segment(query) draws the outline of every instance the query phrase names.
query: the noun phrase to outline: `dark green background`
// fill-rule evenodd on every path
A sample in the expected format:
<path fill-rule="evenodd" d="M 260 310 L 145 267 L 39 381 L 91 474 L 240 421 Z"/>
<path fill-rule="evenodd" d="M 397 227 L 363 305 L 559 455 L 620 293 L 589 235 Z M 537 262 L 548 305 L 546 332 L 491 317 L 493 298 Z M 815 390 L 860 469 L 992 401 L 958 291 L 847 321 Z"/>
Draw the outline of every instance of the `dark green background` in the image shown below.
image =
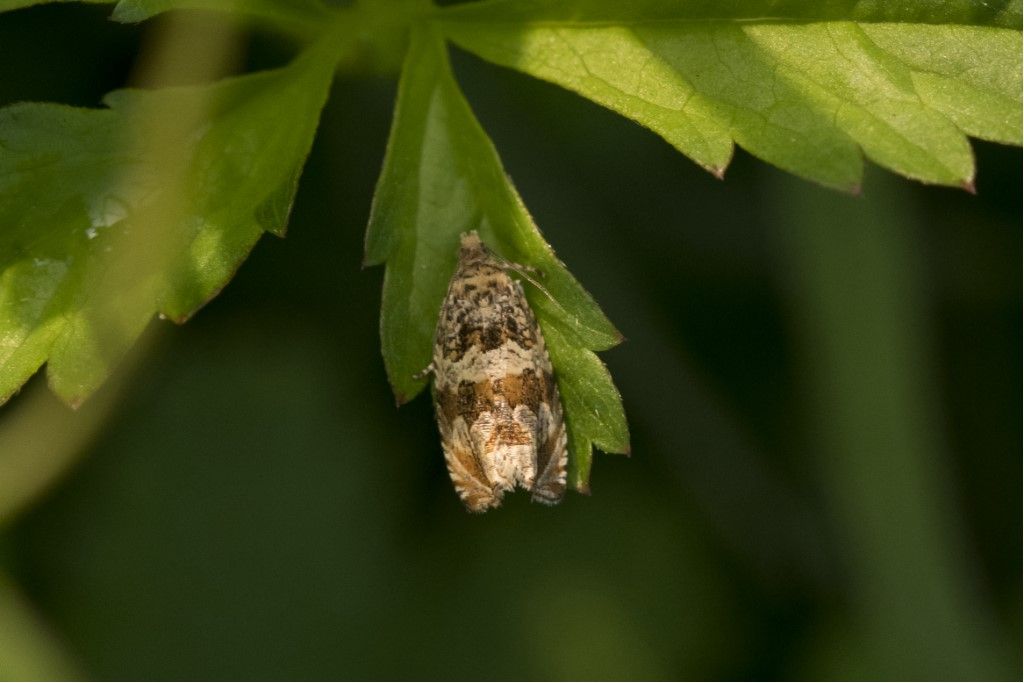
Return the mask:
<path fill-rule="evenodd" d="M 104 429 L 70 474 L 0 536 L 0 562 L 66 648 L 82 676 L 94 678 L 458 678 L 1013 678 L 1021 675 L 1021 153 L 977 142 L 977 193 L 925 187 L 870 168 L 862 197 L 852 198 L 799 181 L 739 151 L 722 183 L 645 130 L 566 92 L 454 52 L 458 78 L 543 233 L 628 339 L 604 357 L 622 393 L 633 434 L 631 458 L 596 454 L 590 498 L 571 493 L 557 509 L 533 506 L 520 494 L 484 517 L 465 514 L 449 485 L 427 397 L 395 410 L 378 349 L 377 320 L 382 269 L 360 270 L 363 231 L 387 135 L 395 86 L 390 76 L 346 75 L 337 80 L 300 188 L 287 240 L 265 237 L 225 291 L 183 328 L 154 322 L 155 340 Z M 104 10 L 71 5 L 0 14 L 0 103 L 34 99 L 95 106 L 104 91 L 124 85 L 146 30 L 107 23 Z M 280 63 L 288 46 L 260 32 L 247 43 L 250 67 Z"/>

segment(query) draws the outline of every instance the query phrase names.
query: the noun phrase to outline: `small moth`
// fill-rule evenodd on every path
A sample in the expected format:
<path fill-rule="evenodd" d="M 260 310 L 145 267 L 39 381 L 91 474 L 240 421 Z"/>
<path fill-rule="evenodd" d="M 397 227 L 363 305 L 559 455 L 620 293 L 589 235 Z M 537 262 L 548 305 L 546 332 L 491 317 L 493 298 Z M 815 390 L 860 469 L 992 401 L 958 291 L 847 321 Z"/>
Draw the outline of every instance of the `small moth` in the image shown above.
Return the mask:
<path fill-rule="evenodd" d="M 440 311 L 431 366 L 434 377 L 433 397 L 446 465 L 458 495 L 472 513 L 499 506 L 505 493 L 518 487 L 531 491 L 533 501 L 554 505 L 562 499 L 565 490 L 567 457 L 566 434 L 561 403 L 542 333 L 519 282 L 511 279 L 506 271 L 515 267 L 492 254 L 474 231 L 462 235 L 458 263 Z"/>

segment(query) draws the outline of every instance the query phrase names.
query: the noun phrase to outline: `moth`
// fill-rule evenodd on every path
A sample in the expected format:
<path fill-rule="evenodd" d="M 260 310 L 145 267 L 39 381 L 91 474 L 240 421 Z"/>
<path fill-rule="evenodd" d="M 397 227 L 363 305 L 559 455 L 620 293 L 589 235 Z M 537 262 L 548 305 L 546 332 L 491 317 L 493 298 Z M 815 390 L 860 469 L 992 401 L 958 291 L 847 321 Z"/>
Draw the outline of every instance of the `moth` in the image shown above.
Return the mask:
<path fill-rule="evenodd" d="M 432 362 L 428 371 L 433 373 L 433 399 L 447 468 L 458 495 L 470 512 L 482 512 L 500 505 L 504 494 L 518 487 L 529 490 L 533 501 L 553 505 L 562 500 L 566 483 L 567 446 L 563 412 L 550 361 L 540 327 L 526 299 L 521 283 L 509 277 L 508 271 L 517 267 L 496 257 L 473 230 L 461 236 L 457 268 L 450 281 L 437 323 Z"/>

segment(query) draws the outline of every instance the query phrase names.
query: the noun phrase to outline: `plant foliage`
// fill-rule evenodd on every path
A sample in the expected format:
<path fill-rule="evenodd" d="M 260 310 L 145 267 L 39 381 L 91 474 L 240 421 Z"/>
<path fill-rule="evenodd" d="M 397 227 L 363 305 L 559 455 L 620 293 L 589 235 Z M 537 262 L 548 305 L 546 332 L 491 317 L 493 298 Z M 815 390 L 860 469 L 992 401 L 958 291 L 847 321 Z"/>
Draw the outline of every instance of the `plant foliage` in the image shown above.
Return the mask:
<path fill-rule="evenodd" d="M 967 135 L 1017 146 L 1021 143 L 1021 10 L 1019 2 L 905 0 L 901 2 L 760 0 L 614 2 L 610 0 L 487 0 L 440 9 L 418 1 L 365 1 L 341 10 L 313 0 L 121 0 L 111 13 L 115 20 L 135 23 L 172 9 L 204 9 L 241 14 L 295 36 L 304 46 L 289 66 L 201 86 L 111 93 L 98 110 L 29 103 L 0 108 L 0 401 L 8 399 L 44 362 L 52 389 L 74 406 L 97 388 L 156 313 L 182 322 L 224 287 L 264 230 L 283 235 L 295 188 L 337 65 L 367 48 L 404 54 L 393 125 L 367 231 L 365 263 L 386 265 L 380 330 L 385 368 L 399 403 L 409 400 L 426 386 L 417 375 L 429 362 L 434 324 L 455 260 L 459 234 L 475 228 L 501 256 L 538 274 L 527 279 L 528 296 L 542 323 L 563 398 L 570 437 L 571 485 L 586 491 L 593 445 L 610 452 L 627 452 L 628 434 L 620 397 L 596 353 L 618 343 L 620 335 L 542 237 L 454 78 L 448 59 L 449 41 L 488 60 L 565 87 L 649 128 L 703 167 L 721 177 L 738 145 L 767 162 L 829 187 L 856 192 L 866 158 L 907 178 L 972 189 L 975 167 Z M 0 0 L 0 12 L 40 4 L 34 0 Z"/>

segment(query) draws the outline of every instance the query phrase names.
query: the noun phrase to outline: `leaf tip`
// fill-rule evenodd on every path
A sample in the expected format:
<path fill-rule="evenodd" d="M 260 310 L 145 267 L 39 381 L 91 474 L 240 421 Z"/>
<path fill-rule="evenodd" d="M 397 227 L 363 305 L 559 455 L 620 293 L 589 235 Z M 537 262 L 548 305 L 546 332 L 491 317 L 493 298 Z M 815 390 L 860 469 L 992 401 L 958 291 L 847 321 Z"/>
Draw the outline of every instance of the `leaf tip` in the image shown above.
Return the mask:
<path fill-rule="evenodd" d="M 709 172 L 718 180 L 724 180 L 726 170 L 726 166 L 712 166 L 708 168 Z"/>
<path fill-rule="evenodd" d="M 73 395 L 64 396 L 65 403 L 74 411 L 77 411 L 84 403 L 87 397 L 85 394 L 75 394 Z"/>
<path fill-rule="evenodd" d="M 579 493 L 586 496 L 590 496 L 592 493 L 590 485 L 588 481 L 584 481 L 580 482 L 577 482 L 575 486 L 575 490 Z"/>
<path fill-rule="evenodd" d="M 595 347 L 591 347 L 591 350 L 600 351 L 605 351 L 627 341 L 626 337 L 611 321 L 606 319 L 607 326 L 608 330 L 607 334 L 608 342 L 601 346 Z"/>
<path fill-rule="evenodd" d="M 377 245 L 371 244 L 368 239 L 364 244 L 361 262 L 361 268 L 364 269 L 371 267 L 380 265 L 386 262 L 389 255 L 387 252 L 382 253 L 382 250 Z"/>
<path fill-rule="evenodd" d="M 160 320 L 168 320 L 177 325 L 184 325 L 190 319 L 191 315 L 187 312 L 181 313 L 166 313 L 162 312 L 157 315 Z"/>
<path fill-rule="evenodd" d="M 21 385 L 19 385 L 6 390 L 0 389 L 0 407 L 4 406 L 7 402 L 17 394 L 18 394 L 21 388 Z"/>
<path fill-rule="evenodd" d="M 401 387 L 394 381 L 390 382 L 395 401 L 395 405 L 399 408 L 418 396 L 424 387 L 424 384 L 414 384 L 411 386 L 407 384 Z"/>
<path fill-rule="evenodd" d="M 138 23 L 146 18 L 145 13 L 139 11 L 135 8 L 128 6 L 123 2 L 118 2 L 111 13 L 109 19 L 115 22 L 125 24 L 134 23 Z"/>
<path fill-rule="evenodd" d="M 63 403 L 76 412 L 89 396 L 90 390 L 81 382 L 74 383 L 66 382 L 64 377 L 60 376 L 52 363 L 47 363 L 45 370 L 46 384 L 50 391 Z"/>
<path fill-rule="evenodd" d="M 960 184 L 961 188 L 967 192 L 972 195 L 976 195 L 977 191 L 975 183 L 973 177 L 967 179 Z"/>

